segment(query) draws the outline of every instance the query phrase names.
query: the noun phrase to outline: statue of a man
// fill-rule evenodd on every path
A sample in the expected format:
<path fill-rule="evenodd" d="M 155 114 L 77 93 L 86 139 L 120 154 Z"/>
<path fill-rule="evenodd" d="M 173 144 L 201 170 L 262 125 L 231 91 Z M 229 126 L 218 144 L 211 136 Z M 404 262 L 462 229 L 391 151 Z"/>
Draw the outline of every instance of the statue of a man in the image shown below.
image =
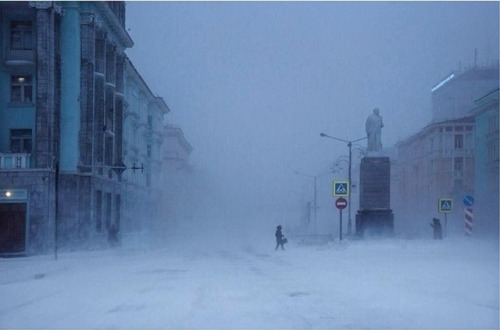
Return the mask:
<path fill-rule="evenodd" d="M 377 108 L 373 109 L 373 114 L 368 117 L 366 121 L 366 130 L 368 142 L 367 151 L 382 151 L 381 134 L 381 130 L 384 126 L 382 118 L 379 114 L 380 110 Z"/>

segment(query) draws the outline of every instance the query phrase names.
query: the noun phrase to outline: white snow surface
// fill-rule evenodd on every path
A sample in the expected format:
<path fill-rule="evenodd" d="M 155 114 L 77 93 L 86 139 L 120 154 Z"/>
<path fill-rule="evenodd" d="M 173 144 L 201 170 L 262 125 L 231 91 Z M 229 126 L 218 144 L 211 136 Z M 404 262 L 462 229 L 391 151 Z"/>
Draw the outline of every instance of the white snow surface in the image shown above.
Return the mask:
<path fill-rule="evenodd" d="M 292 238 L 284 251 L 274 251 L 273 232 L 268 238 L 245 244 L 223 244 L 219 238 L 212 242 L 203 240 L 198 244 L 176 242 L 157 249 L 120 248 L 100 251 L 61 253 L 56 261 L 52 255 L 0 259 L 0 329 L 98 329 L 109 328 L 132 329 L 242 329 L 301 329 L 316 328 L 345 329 L 349 328 L 396 329 L 483 329 L 499 327 L 499 250 L 497 241 L 487 242 L 475 239 L 455 238 L 441 241 L 396 239 L 331 242 L 325 245 L 304 245 Z"/>

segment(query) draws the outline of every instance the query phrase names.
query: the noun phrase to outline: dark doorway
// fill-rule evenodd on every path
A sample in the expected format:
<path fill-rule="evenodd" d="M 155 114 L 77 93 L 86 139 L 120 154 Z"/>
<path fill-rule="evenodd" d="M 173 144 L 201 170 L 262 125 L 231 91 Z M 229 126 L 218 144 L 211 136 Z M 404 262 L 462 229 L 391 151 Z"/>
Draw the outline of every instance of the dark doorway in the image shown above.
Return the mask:
<path fill-rule="evenodd" d="M 26 203 L 0 203 L 0 253 L 16 253 L 25 251 L 26 229 Z"/>

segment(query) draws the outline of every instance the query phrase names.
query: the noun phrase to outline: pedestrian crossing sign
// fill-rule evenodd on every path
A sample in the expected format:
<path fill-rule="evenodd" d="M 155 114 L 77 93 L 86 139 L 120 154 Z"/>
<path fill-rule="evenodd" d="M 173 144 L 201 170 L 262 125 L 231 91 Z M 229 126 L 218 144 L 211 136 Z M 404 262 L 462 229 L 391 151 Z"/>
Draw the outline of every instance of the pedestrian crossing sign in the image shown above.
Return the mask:
<path fill-rule="evenodd" d="M 333 196 L 336 197 L 345 197 L 349 196 L 349 181 L 344 181 L 333 181 Z"/>
<path fill-rule="evenodd" d="M 438 204 L 438 209 L 439 213 L 451 213 L 453 210 L 453 199 L 449 198 L 440 198 Z"/>

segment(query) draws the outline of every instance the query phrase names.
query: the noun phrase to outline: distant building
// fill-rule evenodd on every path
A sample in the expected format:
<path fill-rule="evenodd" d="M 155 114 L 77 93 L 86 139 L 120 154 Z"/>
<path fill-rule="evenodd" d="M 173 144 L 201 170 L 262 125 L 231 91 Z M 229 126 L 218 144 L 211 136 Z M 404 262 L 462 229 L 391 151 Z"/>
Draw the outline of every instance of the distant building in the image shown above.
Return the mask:
<path fill-rule="evenodd" d="M 500 146 L 499 125 L 499 88 L 475 101 L 476 106 L 472 111 L 476 119 L 475 140 L 475 171 L 474 178 L 475 190 L 473 210 L 474 217 L 473 226 L 473 234 L 476 233 L 482 236 L 494 236 L 498 237 L 499 229 L 499 206 L 500 202 L 499 191 L 499 150 Z"/>
<path fill-rule="evenodd" d="M 438 198 L 453 198 L 457 203 L 461 203 L 461 198 L 466 194 L 473 194 L 474 190 L 474 116 L 470 116 L 462 118 L 435 123 L 428 125 L 415 135 L 396 144 L 397 164 L 394 169 L 397 178 L 392 201 L 397 215 L 396 224 L 396 231 L 418 236 L 429 230 L 429 222 L 432 217 L 439 217 L 438 208 Z M 450 222 L 449 229 L 455 232 L 460 232 L 459 218 L 459 208 L 454 215 L 458 215 L 453 224 Z"/>
<path fill-rule="evenodd" d="M 470 112 L 475 105 L 474 101 L 499 88 L 498 66 L 484 68 L 473 68 L 462 73 L 453 74 L 432 88 L 433 121 L 416 134 L 396 144 L 396 157 L 394 169 L 393 194 L 394 213 L 398 215 L 395 221 L 396 231 L 411 236 L 427 235 L 430 231 L 429 222 L 432 217 L 444 218 L 444 214 L 438 213 L 438 198 L 454 198 L 454 211 L 447 216 L 447 229 L 449 233 L 459 235 L 464 233 L 464 213 L 462 200 L 465 195 L 474 195 L 478 188 L 475 181 L 476 172 L 475 167 L 475 152 L 476 116 Z"/>
<path fill-rule="evenodd" d="M 148 240 L 152 225 L 159 217 L 158 205 L 162 204 L 159 200 L 162 192 L 165 188 L 161 183 L 160 177 L 164 175 L 166 169 L 162 157 L 162 151 L 166 142 L 163 124 L 165 115 L 171 111 L 163 99 L 154 95 L 142 78 L 130 60 L 126 57 L 124 68 L 125 99 L 126 103 L 124 115 L 123 134 L 124 148 L 123 155 L 124 163 L 131 168 L 124 172 L 122 178 L 126 188 L 123 207 L 123 219 L 121 230 L 123 241 L 132 244 L 144 244 L 144 240 Z"/>
<path fill-rule="evenodd" d="M 191 192 L 195 189 L 193 179 L 193 171 L 189 161 L 190 155 L 193 150 L 191 144 L 187 141 L 181 128 L 167 123 L 164 128 L 164 136 L 165 142 L 162 148 L 162 154 L 163 174 L 160 178 L 159 182 L 164 188 L 161 192 L 160 198 L 163 202 L 159 204 L 159 213 L 162 215 L 154 227 L 159 235 L 155 237 L 177 228 L 181 223 L 191 221 L 193 215 L 192 213 L 195 203 Z"/>
<path fill-rule="evenodd" d="M 490 91 L 498 87 L 499 77 L 499 68 L 497 64 L 496 66 L 481 67 L 477 66 L 471 68 L 463 72 L 453 72 L 431 89 L 432 111 L 433 112 L 432 121 L 437 122 L 455 119 L 468 116 L 470 110 L 475 106 L 474 101 L 478 99 Z"/>
<path fill-rule="evenodd" d="M 161 188 L 159 178 L 164 172 L 162 154 L 165 138 L 163 130 L 163 117 L 169 110 L 163 99 L 153 95 L 125 54 L 126 49 L 132 47 L 133 43 L 125 28 L 125 3 L 121 1 L 73 2 L 0 2 L 0 253 L 43 253 L 58 248 L 95 248 L 107 246 L 111 234 L 119 240 L 131 237 L 123 234 L 140 231 L 155 215 Z"/>

